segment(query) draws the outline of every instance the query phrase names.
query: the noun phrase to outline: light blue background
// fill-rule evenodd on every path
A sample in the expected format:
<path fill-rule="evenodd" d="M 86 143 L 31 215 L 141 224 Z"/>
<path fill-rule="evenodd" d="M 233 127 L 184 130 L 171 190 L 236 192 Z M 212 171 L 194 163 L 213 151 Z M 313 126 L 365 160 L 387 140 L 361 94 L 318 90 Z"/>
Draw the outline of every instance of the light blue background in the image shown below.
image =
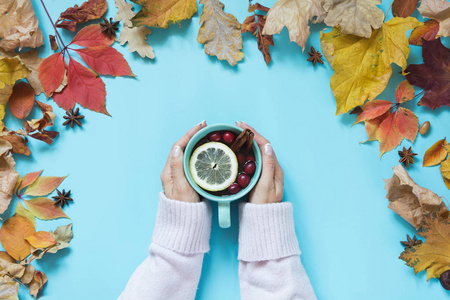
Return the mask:
<path fill-rule="evenodd" d="M 427 283 L 425 273 L 417 275 L 398 258 L 403 248 L 398 242 L 415 231 L 410 225 L 387 208 L 383 179 L 393 176 L 391 168 L 398 163 L 397 149 L 379 158 L 378 143 L 360 144 L 367 137 L 363 125 L 352 126 L 355 115 L 335 116 L 335 101 L 328 84 L 333 73 L 328 63 L 313 67 L 297 44 L 290 43 L 287 30 L 274 37 L 276 47 L 270 47 L 273 61 L 267 68 L 253 36 L 244 33 L 244 60 L 234 67 L 207 55 L 196 39 L 199 26 L 199 15 L 166 29 L 154 29 L 148 40 L 156 52 L 155 61 L 142 59 L 117 43 L 113 46 L 124 54 L 137 78 L 117 78 L 103 77 L 107 91 L 107 108 L 112 118 L 81 109 L 86 118 L 82 128 L 61 127 L 64 111 L 50 101 L 58 117 L 55 127 L 61 134 L 51 146 L 35 140 L 30 141 L 31 157 L 16 156 L 17 168 L 21 175 L 45 168 L 44 175 L 69 175 L 60 188 L 71 189 L 75 202 L 64 209 L 73 220 L 37 221 L 37 230 L 49 230 L 73 221 L 75 235 L 70 247 L 55 255 L 49 254 L 35 265 L 47 274 L 49 279 L 40 299 L 117 299 L 133 271 L 146 257 L 152 234 L 161 186 L 159 176 L 172 144 L 191 127 L 205 119 L 210 124 L 243 120 L 252 125 L 270 140 L 285 171 L 285 200 L 294 204 L 296 230 L 302 251 L 302 260 L 319 299 L 448 299 L 449 295 L 435 279 Z M 239 299 L 238 262 L 238 231 L 237 202 L 232 207 L 232 229 L 219 229 L 217 221 L 217 205 L 213 204 L 214 213 L 210 252 L 206 254 L 197 299 Z M 442 180 L 438 167 L 423 168 L 421 159 L 426 149 L 436 141 L 448 135 L 450 116 L 448 107 L 434 111 L 408 103 L 421 122 L 431 121 L 431 131 L 425 136 L 418 136 L 412 150 L 419 154 L 416 164 L 408 169 L 414 180 L 448 199 L 450 195 Z M 46 41 L 46 46 L 41 49 L 41 56 L 46 57 L 51 53 L 47 37 L 53 32 L 40 2 L 33 0 Z M 226 11 L 235 15 L 241 23 L 247 15 L 248 1 L 224 1 Z M 65 8 L 81 1 L 45 0 L 54 21 Z M 404 79 L 395 65 L 389 87 L 377 98 L 394 101 L 394 87 Z M 312 25 L 306 50 L 312 45 L 320 51 L 319 32 L 326 27 L 322 25 Z M 414 45 L 408 63 L 421 63 L 421 48 Z M 7 126 L 18 129 L 21 123 L 8 116 Z M 108 17 L 115 17 L 114 1 L 109 0 Z M 24 288 L 20 288 L 20 299 L 31 299 Z M 13 214 L 16 198 L 3 219 Z M 73 34 L 65 32 L 64 38 L 67 43 Z M 381 7 L 386 11 L 391 1 L 385 1 Z M 275 1 L 261 1 L 270 7 Z M 409 147 L 410 143 L 405 141 L 401 145 Z M 38 100 L 46 101 L 42 94 Z"/>

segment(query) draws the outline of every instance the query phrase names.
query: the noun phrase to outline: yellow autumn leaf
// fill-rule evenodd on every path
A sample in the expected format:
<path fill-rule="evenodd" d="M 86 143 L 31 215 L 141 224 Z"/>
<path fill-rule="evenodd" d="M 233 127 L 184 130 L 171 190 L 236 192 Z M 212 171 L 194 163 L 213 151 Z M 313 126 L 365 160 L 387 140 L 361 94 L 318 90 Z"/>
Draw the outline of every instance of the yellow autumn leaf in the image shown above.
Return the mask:
<path fill-rule="evenodd" d="M 445 139 L 445 138 L 438 141 L 434 144 L 425 152 L 423 160 L 423 165 L 424 167 L 433 166 L 439 164 L 446 158 L 448 154 L 445 148 L 444 147 L 447 143 Z"/>
<path fill-rule="evenodd" d="M 450 158 L 448 158 L 442 162 L 440 168 L 441 173 L 444 178 L 450 180 Z"/>
<path fill-rule="evenodd" d="M 185 19 L 190 19 L 197 10 L 197 5 L 196 0 L 134 0 L 135 3 L 141 5 L 141 9 L 132 20 L 133 26 L 140 26 L 144 25 L 152 27 L 168 28 L 169 24 L 177 23 Z"/>
<path fill-rule="evenodd" d="M 53 237 L 51 233 L 44 231 L 38 231 L 29 236 L 25 238 L 31 245 L 32 246 L 37 249 L 41 249 L 49 247 L 55 244 L 56 244 L 56 242 Z"/>
<path fill-rule="evenodd" d="M 427 281 L 432 278 L 437 278 L 445 271 L 450 269 L 450 221 L 439 216 L 429 215 L 425 217 L 424 223 L 418 234 L 426 239 L 426 241 L 420 245 L 405 249 L 401 254 L 399 258 L 405 261 L 407 265 L 415 269 L 414 270 L 415 274 L 425 270 L 427 271 Z"/>
<path fill-rule="evenodd" d="M 2 57 L 0 60 L 0 89 L 3 89 L 7 85 L 12 85 L 18 80 L 24 78 L 30 74 L 30 71 L 26 67 L 20 60 L 16 58 L 12 58 Z"/>
<path fill-rule="evenodd" d="M 338 27 L 327 33 L 322 32 L 320 37 L 323 52 L 335 72 L 331 78 L 330 85 L 336 100 L 337 108 L 336 114 L 346 113 L 355 107 L 363 104 L 367 99 L 372 100 L 384 90 L 392 73 L 391 63 L 397 64 L 404 70 L 407 65 L 406 60 L 409 54 L 410 50 L 406 32 L 421 24 L 418 20 L 412 17 L 402 18 L 396 17 L 383 24 L 381 28 L 374 30 L 369 39 L 343 34 Z"/>

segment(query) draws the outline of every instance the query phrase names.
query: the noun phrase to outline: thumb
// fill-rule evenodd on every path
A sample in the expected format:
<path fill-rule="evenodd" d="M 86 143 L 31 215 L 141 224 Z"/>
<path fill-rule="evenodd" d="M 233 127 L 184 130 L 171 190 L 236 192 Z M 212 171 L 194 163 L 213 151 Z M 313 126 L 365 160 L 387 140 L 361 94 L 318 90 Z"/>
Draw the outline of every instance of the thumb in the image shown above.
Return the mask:
<path fill-rule="evenodd" d="M 272 147 L 270 143 L 266 143 L 262 148 L 262 160 L 263 164 L 262 167 L 262 171 L 260 179 L 264 184 L 273 184 L 273 180 L 275 173 L 275 160 L 273 151 Z"/>
<path fill-rule="evenodd" d="M 175 182 L 179 182 L 186 178 L 185 177 L 183 165 L 183 152 L 180 146 L 176 145 L 172 148 L 170 166 L 172 177 L 174 181 Z"/>

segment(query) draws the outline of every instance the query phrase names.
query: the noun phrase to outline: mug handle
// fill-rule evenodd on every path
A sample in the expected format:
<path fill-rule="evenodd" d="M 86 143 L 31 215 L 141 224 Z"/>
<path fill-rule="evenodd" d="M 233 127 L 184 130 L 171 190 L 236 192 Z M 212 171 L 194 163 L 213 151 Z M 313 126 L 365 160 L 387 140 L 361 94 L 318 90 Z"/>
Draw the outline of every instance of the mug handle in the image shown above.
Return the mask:
<path fill-rule="evenodd" d="M 230 207 L 230 202 L 219 202 L 218 205 L 218 212 L 219 226 L 222 228 L 228 228 L 231 226 Z"/>

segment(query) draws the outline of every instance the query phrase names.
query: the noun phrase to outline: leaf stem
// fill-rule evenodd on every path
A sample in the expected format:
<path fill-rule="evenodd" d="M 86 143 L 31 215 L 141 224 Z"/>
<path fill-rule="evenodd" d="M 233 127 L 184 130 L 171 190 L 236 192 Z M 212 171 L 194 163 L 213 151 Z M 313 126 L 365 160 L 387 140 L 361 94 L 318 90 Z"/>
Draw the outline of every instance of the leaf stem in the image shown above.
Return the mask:
<path fill-rule="evenodd" d="M 52 25 L 55 30 L 56 35 L 59 39 L 63 47 L 59 47 L 62 49 L 63 54 L 64 54 L 64 50 L 66 47 L 66 46 L 63 41 L 57 30 L 57 29 L 44 3 L 43 0 L 40 0 L 45 11 Z"/>
<path fill-rule="evenodd" d="M 388 13 L 392 7 L 393 3 L 394 2 L 392 2 L 389 7 L 388 10 L 387 10 L 383 20 L 383 24 L 384 23 Z"/>

